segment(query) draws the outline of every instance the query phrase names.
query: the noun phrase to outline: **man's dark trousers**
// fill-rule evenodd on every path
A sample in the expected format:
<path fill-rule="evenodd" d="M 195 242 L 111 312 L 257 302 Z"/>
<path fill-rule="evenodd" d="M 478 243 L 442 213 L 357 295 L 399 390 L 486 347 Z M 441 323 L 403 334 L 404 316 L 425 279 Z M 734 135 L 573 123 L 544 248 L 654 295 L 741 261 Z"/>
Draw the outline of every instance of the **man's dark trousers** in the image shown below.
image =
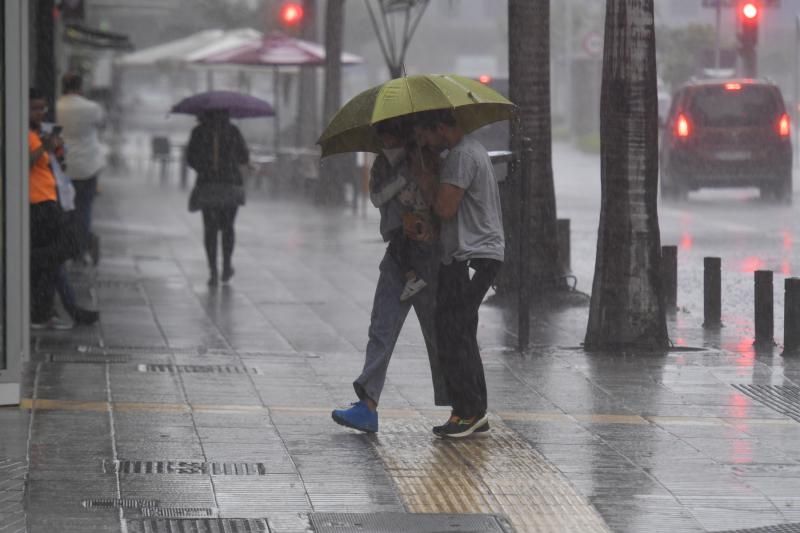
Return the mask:
<path fill-rule="evenodd" d="M 488 259 L 474 259 L 470 261 L 454 261 L 448 265 L 441 265 L 439 273 L 439 285 L 437 295 L 436 322 L 438 347 L 454 415 L 461 417 L 482 416 L 487 412 L 487 397 L 485 377 L 477 340 L 478 312 L 481 303 L 502 265 L 500 261 Z M 470 279 L 469 272 L 470 265 L 476 273 Z"/>
<path fill-rule="evenodd" d="M 78 226 L 80 230 L 80 247 L 81 253 L 89 251 L 91 244 L 91 233 L 92 211 L 93 204 L 97 189 L 98 175 L 95 175 L 87 179 L 73 179 L 72 183 L 75 190 L 75 215 L 78 221 Z"/>
<path fill-rule="evenodd" d="M 55 201 L 46 201 L 30 205 L 30 224 L 31 244 L 30 271 L 31 293 L 31 321 L 38 323 L 46 322 L 52 314 L 58 269 L 65 257 L 63 248 L 59 242 L 61 209 Z"/>

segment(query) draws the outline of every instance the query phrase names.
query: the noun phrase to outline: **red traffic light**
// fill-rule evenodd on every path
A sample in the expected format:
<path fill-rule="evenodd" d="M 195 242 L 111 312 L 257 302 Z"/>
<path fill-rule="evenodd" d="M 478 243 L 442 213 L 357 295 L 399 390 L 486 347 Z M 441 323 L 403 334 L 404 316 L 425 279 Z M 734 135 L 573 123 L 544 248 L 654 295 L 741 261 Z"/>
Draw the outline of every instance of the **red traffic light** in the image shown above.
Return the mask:
<path fill-rule="evenodd" d="M 303 19 L 304 13 L 302 5 L 296 2 L 286 2 L 281 7 L 279 15 L 279 19 L 282 24 L 290 27 L 299 25 Z"/>
<path fill-rule="evenodd" d="M 744 18 L 748 20 L 753 20 L 757 18 L 759 14 L 759 10 L 758 5 L 752 2 L 748 2 L 743 4 L 741 8 L 741 13 Z"/>

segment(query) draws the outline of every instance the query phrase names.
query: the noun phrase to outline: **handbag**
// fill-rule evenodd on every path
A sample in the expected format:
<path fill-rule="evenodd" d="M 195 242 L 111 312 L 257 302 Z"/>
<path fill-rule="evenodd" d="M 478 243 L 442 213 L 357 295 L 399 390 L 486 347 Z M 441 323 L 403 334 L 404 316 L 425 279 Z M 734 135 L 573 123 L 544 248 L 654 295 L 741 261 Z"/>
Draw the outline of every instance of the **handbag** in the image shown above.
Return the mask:
<path fill-rule="evenodd" d="M 246 201 L 246 196 L 244 186 L 233 184 L 229 182 L 197 182 L 190 193 L 188 208 L 190 212 L 195 212 L 199 210 L 212 208 L 227 208 L 245 205 Z"/>

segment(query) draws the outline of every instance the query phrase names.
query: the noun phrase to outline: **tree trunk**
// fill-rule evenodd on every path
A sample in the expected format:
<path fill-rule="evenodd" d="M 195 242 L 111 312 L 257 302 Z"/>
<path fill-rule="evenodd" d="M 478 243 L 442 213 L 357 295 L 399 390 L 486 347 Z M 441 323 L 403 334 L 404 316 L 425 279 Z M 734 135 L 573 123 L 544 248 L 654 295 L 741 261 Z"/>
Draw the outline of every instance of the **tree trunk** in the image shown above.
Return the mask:
<path fill-rule="evenodd" d="M 518 250 L 521 236 L 527 233 L 532 263 L 521 270 L 531 277 L 532 294 L 534 298 L 557 285 L 561 274 L 557 230 L 556 205 L 552 166 L 552 151 L 550 73 L 549 0 L 509 0 L 509 76 L 510 98 L 518 107 L 518 116 L 511 126 L 512 150 L 519 150 L 521 137 L 529 137 L 533 144 L 531 195 L 529 199 L 531 219 L 519 224 L 519 189 L 520 172 L 511 173 L 510 182 L 506 187 L 504 211 L 507 244 L 506 263 L 504 270 L 505 289 L 516 290 L 519 285 L 519 263 Z"/>
<path fill-rule="evenodd" d="M 657 155 L 658 127 L 653 0 L 607 0 L 601 112 L 601 170 L 602 198 L 596 262 L 588 325 L 585 343 L 588 350 L 621 347 L 662 349 L 668 346 L 665 312 L 660 296 L 660 237 L 657 208 L 658 159 Z"/>

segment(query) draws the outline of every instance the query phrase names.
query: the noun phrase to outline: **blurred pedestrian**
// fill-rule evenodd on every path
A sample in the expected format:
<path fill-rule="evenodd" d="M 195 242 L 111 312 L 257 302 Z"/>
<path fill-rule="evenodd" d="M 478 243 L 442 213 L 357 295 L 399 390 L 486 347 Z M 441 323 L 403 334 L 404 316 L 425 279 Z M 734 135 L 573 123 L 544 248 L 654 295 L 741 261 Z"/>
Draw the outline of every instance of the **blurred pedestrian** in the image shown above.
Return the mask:
<path fill-rule="evenodd" d="M 222 233 L 222 282 L 228 282 L 234 275 L 232 257 L 235 241 L 234 225 L 238 207 L 245 204 L 245 194 L 241 166 L 249 164 L 249 150 L 239 129 L 230 122 L 229 112 L 222 110 L 205 111 L 198 117 L 199 123 L 192 131 L 187 149 L 187 162 L 197 173 L 197 179 L 189 200 L 189 211 L 201 210 L 204 224 L 204 242 L 210 273 L 208 281 L 209 286 L 216 286 L 219 282 L 217 261 L 218 233 Z"/>
<path fill-rule="evenodd" d="M 75 217 L 75 190 L 70 179 L 63 171 L 61 167 L 61 157 L 55 152 L 49 154 L 50 167 L 56 180 L 59 203 L 62 211 L 59 233 L 60 244 L 65 250 L 65 255 L 74 256 L 79 252 L 79 230 L 78 222 Z M 75 323 L 89 325 L 99 321 L 99 312 L 81 307 L 77 301 L 65 263 L 61 263 L 59 267 L 56 278 L 56 290 L 64 309 Z"/>
<path fill-rule="evenodd" d="M 30 294 L 31 328 L 36 329 L 71 329 L 73 324 L 58 317 L 53 309 L 58 271 L 66 256 L 59 240 L 61 219 L 61 210 L 58 202 L 57 183 L 51 168 L 50 154 L 60 146 L 60 141 L 57 135 L 41 132 L 42 124 L 48 111 L 47 101 L 43 93 L 32 87 L 29 92 L 29 129 L 28 133 L 29 155 L 29 188 L 30 240 L 31 253 L 30 262 Z"/>
<path fill-rule="evenodd" d="M 436 231 L 430 215 L 421 217 L 414 227 L 412 245 L 403 233 L 403 220 L 419 190 L 411 171 L 412 161 L 409 149 L 413 142 L 413 127 L 406 120 L 391 120 L 376 126 L 376 131 L 385 148 L 372 165 L 370 180 L 370 197 L 380 211 L 380 233 L 388 245 L 379 267 L 380 272 L 374 297 L 363 370 L 353 384 L 358 400 L 347 409 L 337 409 L 332 412 L 332 419 L 342 425 L 366 432 L 377 432 L 379 425 L 377 409 L 393 350 L 409 310 L 413 306 L 419 321 L 430 361 L 436 405 L 449 405 L 442 376 L 440 371 L 435 339 L 434 315 L 435 311 L 436 273 L 439 257 L 432 251 L 436 249 Z M 429 277 L 428 288 L 410 299 L 401 297 L 408 282 L 408 272 L 410 267 L 422 276 Z M 409 262 L 409 247 L 416 247 L 415 257 Z M 400 195 L 405 191 L 407 198 L 401 201 Z"/>
<path fill-rule="evenodd" d="M 505 246 L 499 192 L 491 161 L 483 145 L 463 132 L 450 110 L 416 113 L 418 139 L 421 143 L 438 152 L 447 151 L 437 182 L 430 172 L 422 171 L 422 186 L 434 196 L 434 211 L 441 220 L 441 241 L 442 251 L 436 307 L 437 340 L 452 408 L 451 416 L 446 423 L 433 429 L 436 436 L 457 438 L 488 429 L 486 383 L 477 339 L 478 313 L 481 303 L 502 265 Z"/>
<path fill-rule="evenodd" d="M 65 146 L 65 171 L 72 181 L 75 191 L 75 215 L 78 221 L 80 258 L 86 261 L 87 257 L 95 265 L 99 259 L 99 239 L 91 232 L 92 212 L 93 202 L 97 192 L 99 174 L 106 164 L 107 148 L 100 142 L 99 131 L 104 124 L 105 116 L 102 106 L 82 96 L 83 80 L 80 74 L 73 72 L 66 72 L 62 78 L 62 95 L 56 103 L 56 120 L 63 128 L 62 134 Z"/>

